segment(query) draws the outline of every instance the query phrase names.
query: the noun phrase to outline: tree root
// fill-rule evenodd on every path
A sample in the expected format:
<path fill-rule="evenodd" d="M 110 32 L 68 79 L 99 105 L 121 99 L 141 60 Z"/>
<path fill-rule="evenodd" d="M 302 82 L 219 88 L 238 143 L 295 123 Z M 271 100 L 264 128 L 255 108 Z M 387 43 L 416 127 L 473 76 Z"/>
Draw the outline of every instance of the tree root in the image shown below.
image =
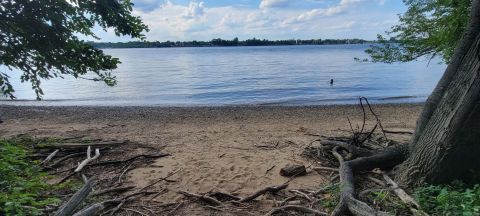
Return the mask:
<path fill-rule="evenodd" d="M 354 215 L 362 216 L 379 215 L 389 215 L 383 212 L 378 212 L 363 202 L 354 197 L 355 188 L 354 183 L 354 172 L 370 170 L 377 168 L 383 169 L 392 167 L 404 161 L 406 154 L 406 146 L 401 146 L 388 148 L 383 151 L 376 154 L 371 154 L 371 156 L 357 158 L 349 161 L 344 161 L 343 157 L 338 152 L 339 147 L 345 148 L 343 145 L 341 146 L 337 146 L 331 151 L 340 164 L 339 172 L 340 176 L 340 187 L 341 191 L 339 203 L 332 213 L 332 216 L 344 215 L 348 211 Z M 346 148 L 347 149 L 348 150 L 353 148 Z"/>

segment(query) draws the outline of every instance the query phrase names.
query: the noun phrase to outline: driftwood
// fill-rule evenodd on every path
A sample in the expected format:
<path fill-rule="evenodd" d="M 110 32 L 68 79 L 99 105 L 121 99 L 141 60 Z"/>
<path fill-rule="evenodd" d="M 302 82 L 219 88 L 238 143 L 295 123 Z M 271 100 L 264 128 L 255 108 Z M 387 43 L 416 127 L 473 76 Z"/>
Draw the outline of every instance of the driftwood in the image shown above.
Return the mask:
<path fill-rule="evenodd" d="M 102 203 L 97 203 L 90 206 L 86 208 L 81 210 L 73 215 L 74 216 L 88 216 L 97 215 L 106 208 L 105 202 L 100 202 Z"/>
<path fill-rule="evenodd" d="M 279 212 L 286 211 L 297 211 L 309 214 L 311 214 L 319 216 L 325 216 L 329 215 L 327 213 L 312 209 L 297 205 L 285 205 L 287 206 L 278 207 L 273 209 L 264 216 L 269 216 Z"/>
<path fill-rule="evenodd" d="M 53 157 L 61 150 L 57 149 L 54 151 L 43 160 L 40 164 L 40 165 L 44 165 L 48 163 L 52 158 L 53 160 Z"/>
<path fill-rule="evenodd" d="M 57 160 L 50 165 L 45 167 L 47 169 L 51 169 L 57 166 L 58 165 L 62 162 L 68 159 L 78 156 L 84 155 L 86 153 L 82 152 L 78 152 L 80 153 L 75 153 L 67 155 Z"/>
<path fill-rule="evenodd" d="M 92 190 L 93 186 L 96 182 L 92 179 L 89 179 L 67 202 L 53 215 L 58 216 L 69 216 L 73 214 L 75 209 L 85 200 Z"/>
<path fill-rule="evenodd" d="M 282 184 L 284 185 L 277 186 L 273 186 L 267 187 L 263 189 L 257 191 L 251 195 L 240 200 L 238 201 L 241 202 L 247 202 L 251 201 L 260 196 L 264 194 L 269 192 L 270 193 L 275 193 L 288 187 L 288 184 Z"/>
<path fill-rule="evenodd" d="M 80 172 L 87 164 L 96 159 L 100 156 L 100 151 L 97 147 L 95 150 L 95 156 L 93 157 L 91 157 L 91 146 L 88 146 L 87 151 L 87 158 L 79 164 L 77 168 L 76 168 L 74 172 Z"/>

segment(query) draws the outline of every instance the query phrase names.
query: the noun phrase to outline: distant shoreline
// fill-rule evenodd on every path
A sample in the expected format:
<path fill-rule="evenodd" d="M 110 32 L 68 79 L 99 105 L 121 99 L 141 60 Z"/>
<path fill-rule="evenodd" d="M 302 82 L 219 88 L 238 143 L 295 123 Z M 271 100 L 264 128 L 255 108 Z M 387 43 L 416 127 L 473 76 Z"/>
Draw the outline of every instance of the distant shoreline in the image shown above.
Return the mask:
<path fill-rule="evenodd" d="M 365 44 L 373 44 L 377 41 L 372 41 L 360 39 L 321 39 L 299 40 L 292 39 L 290 40 L 269 40 L 252 38 L 242 41 L 235 39 L 231 40 L 215 39 L 208 41 L 166 41 L 162 42 L 156 41 L 141 41 L 119 42 L 99 42 L 87 41 L 87 43 L 99 49 L 116 48 L 170 48 L 193 47 L 241 47 L 264 46 L 294 46 L 317 45 L 342 45 Z"/>

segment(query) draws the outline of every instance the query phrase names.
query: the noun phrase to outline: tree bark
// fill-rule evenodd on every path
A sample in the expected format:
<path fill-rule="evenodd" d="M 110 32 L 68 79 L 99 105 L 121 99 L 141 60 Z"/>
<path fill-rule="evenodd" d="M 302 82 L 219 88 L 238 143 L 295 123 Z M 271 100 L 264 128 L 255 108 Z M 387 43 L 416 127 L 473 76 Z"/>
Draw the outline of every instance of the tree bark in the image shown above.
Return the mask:
<path fill-rule="evenodd" d="M 458 45 L 455 53 L 441 80 L 427 101 L 423 111 L 417 123 L 417 127 L 411 141 L 409 148 L 409 157 L 399 166 L 397 178 L 400 183 L 412 187 L 425 183 L 448 183 L 456 179 L 467 181 L 480 171 L 480 60 L 480 0 L 473 0 L 472 4 L 471 21 L 462 40 Z"/>

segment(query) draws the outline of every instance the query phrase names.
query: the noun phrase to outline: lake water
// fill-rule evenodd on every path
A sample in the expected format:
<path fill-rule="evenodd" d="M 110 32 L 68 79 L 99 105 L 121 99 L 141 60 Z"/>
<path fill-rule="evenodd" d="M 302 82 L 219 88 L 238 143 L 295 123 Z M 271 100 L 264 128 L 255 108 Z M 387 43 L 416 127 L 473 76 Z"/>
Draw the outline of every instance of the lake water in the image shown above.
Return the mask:
<path fill-rule="evenodd" d="M 360 96 L 368 97 L 374 103 L 421 102 L 430 94 L 446 67 L 433 60 L 429 65 L 427 61 L 397 64 L 363 63 L 354 61 L 353 57 L 365 57 L 363 50 L 369 46 L 363 45 L 329 45 L 321 46 L 236 47 L 176 48 L 122 49 L 106 49 L 105 52 L 119 58 L 122 62 L 118 69 L 112 72 L 117 76 L 118 85 L 114 87 L 107 87 L 103 83 L 84 80 L 76 80 L 72 78 L 43 81 L 44 101 L 34 101 L 35 96 L 29 84 L 19 82 L 19 73 L 9 72 L 16 91 L 17 101 L 1 100 L 0 104 L 31 105 L 86 105 L 101 106 L 105 105 L 126 106 L 190 106 L 213 105 L 307 105 L 355 103 Z M 330 86 L 330 79 L 334 79 L 334 84 Z"/>

